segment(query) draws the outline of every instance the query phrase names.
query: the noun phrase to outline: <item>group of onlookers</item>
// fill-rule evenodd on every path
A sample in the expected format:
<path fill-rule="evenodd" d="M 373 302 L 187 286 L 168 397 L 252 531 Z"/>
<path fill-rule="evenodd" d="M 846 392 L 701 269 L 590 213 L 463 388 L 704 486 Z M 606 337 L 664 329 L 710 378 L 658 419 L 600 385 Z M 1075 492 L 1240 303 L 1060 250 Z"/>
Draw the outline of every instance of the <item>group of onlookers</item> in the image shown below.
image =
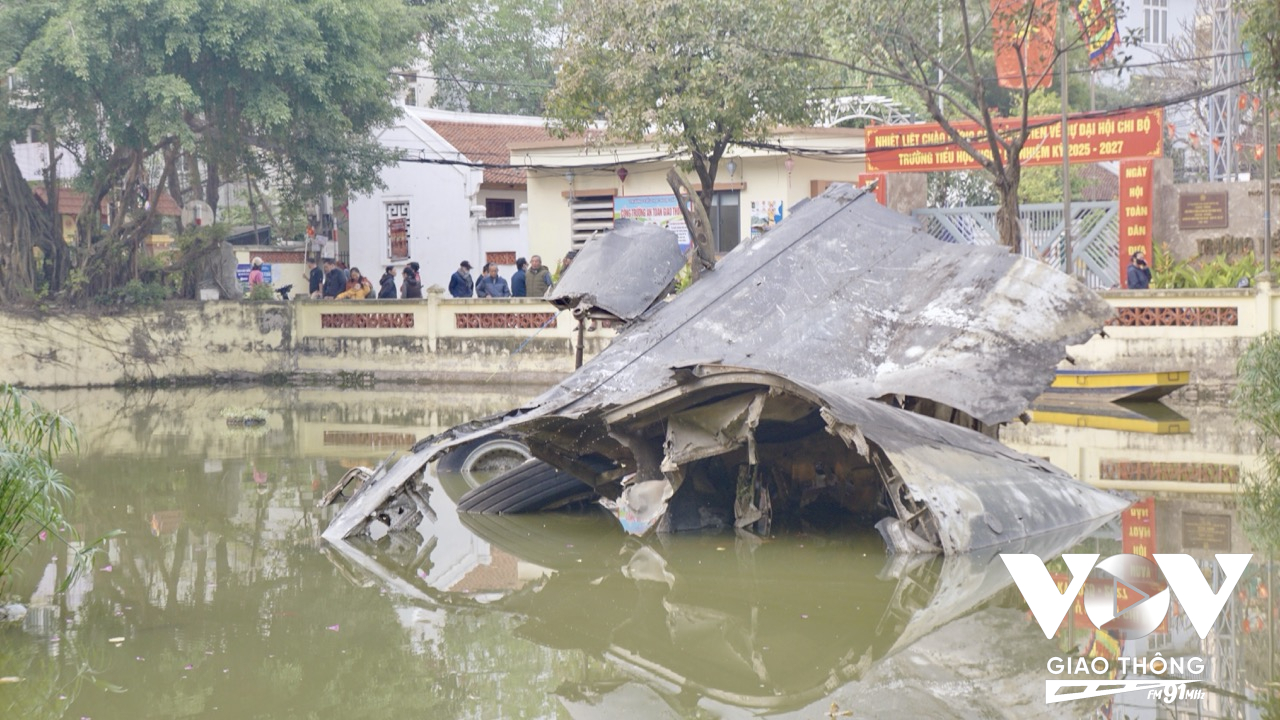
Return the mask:
<path fill-rule="evenodd" d="M 370 280 L 354 267 L 347 269 L 343 263 L 330 258 L 323 259 L 321 270 L 315 259 L 308 258 L 309 296 L 316 299 L 368 299 L 423 298 L 423 289 L 420 264 L 414 260 L 404 267 L 399 292 L 396 285 L 396 266 L 387 265 L 376 290 Z M 452 297 L 504 298 L 509 297 L 543 297 L 553 283 L 551 272 L 542 262 L 540 256 L 534 255 L 528 261 L 520 257 L 516 262 L 517 269 L 510 282 L 498 275 L 498 266 L 494 263 L 485 263 L 478 280 L 473 280 L 470 274 L 472 267 L 469 261 L 463 260 L 449 282 L 449 292 Z M 561 269 L 567 266 L 571 259 L 567 257 Z"/>
<path fill-rule="evenodd" d="M 469 298 L 543 297 L 553 283 L 549 269 L 542 264 L 540 256 L 534 255 L 527 262 L 525 258 L 516 259 L 517 270 L 513 275 L 510 283 L 499 275 L 497 263 L 485 263 L 478 280 L 473 281 L 470 274 L 472 267 L 469 261 L 463 260 L 458 269 L 450 278 L 449 289 L 450 295 L 455 298 Z"/>

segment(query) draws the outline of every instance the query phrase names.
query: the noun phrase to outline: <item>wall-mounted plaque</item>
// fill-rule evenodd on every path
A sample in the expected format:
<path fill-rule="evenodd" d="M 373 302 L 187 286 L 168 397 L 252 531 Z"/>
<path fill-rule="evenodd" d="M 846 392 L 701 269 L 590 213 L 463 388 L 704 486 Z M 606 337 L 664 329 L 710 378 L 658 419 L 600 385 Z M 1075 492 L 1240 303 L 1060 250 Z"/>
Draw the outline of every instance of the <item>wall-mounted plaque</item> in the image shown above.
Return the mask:
<path fill-rule="evenodd" d="M 1179 193 L 1179 228 L 1184 230 L 1222 228 L 1228 228 L 1228 192 L 1213 192 L 1211 193 Z"/>
<path fill-rule="evenodd" d="M 1231 544 L 1231 516 L 1225 515 L 1184 512 L 1182 516 L 1182 550 L 1208 550 L 1224 552 L 1230 552 Z"/>

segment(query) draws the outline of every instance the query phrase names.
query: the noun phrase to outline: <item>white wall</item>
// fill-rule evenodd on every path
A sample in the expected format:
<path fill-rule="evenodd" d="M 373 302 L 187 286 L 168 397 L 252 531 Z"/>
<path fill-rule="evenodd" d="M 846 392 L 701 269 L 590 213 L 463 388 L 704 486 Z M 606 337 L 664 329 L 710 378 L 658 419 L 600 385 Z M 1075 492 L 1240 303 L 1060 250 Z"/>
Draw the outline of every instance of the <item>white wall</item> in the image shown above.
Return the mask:
<path fill-rule="evenodd" d="M 370 195 L 353 197 L 350 206 L 350 262 L 376 281 L 389 261 L 385 209 L 385 202 L 405 199 L 410 203 L 409 257 L 421 264 L 424 288 L 433 285 L 445 286 L 461 259 L 468 258 L 477 268 L 476 259 L 482 257 L 470 211 L 483 175 L 482 170 L 460 166 L 403 161 L 384 170 L 381 178 L 386 187 Z M 399 123 L 382 134 L 380 140 L 384 146 L 403 150 L 411 157 L 456 158 L 458 153 L 418 119 L 404 114 Z"/>
<path fill-rule="evenodd" d="M 1167 0 L 1167 34 L 1171 42 L 1186 35 L 1193 26 L 1198 4 L 1202 0 Z M 1145 7 L 1144 0 L 1124 0 L 1124 10 L 1118 20 L 1119 35 L 1122 41 L 1135 31 L 1140 37 L 1144 29 Z M 1116 50 L 1132 57 L 1131 64 L 1139 66 L 1160 60 L 1162 54 L 1168 51 L 1168 45 L 1164 44 L 1159 45 L 1148 43 L 1145 37 L 1143 43 L 1138 45 L 1123 45 Z M 1147 71 L 1142 67 L 1135 67 L 1125 71 L 1124 75 L 1140 75 Z M 1109 75 L 1114 77 L 1114 73 L 1100 73 L 1100 75 Z M 1210 52 L 1210 48 L 1204 48 L 1205 55 Z"/>

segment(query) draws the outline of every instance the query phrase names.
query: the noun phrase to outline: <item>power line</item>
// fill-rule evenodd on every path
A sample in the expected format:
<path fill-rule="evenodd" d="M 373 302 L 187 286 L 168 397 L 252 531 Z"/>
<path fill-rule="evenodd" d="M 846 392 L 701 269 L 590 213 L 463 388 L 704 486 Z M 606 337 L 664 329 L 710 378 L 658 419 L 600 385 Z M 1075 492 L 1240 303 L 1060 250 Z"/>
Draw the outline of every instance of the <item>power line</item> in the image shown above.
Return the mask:
<path fill-rule="evenodd" d="M 499 163 L 464 159 L 463 153 L 458 153 L 460 159 L 430 158 L 407 148 L 399 148 L 404 154 L 400 161 L 427 164 L 461 166 L 482 169 L 506 169 L 532 171 L 567 172 L 571 171 L 575 173 L 614 169 L 623 165 L 644 165 L 678 158 L 683 153 L 671 152 L 639 159 L 621 160 L 583 165 L 558 165 Z M 1253 82 L 1251 77 L 1222 85 L 1195 91 L 1164 99 L 1106 110 L 1090 111 L 1073 114 L 1073 119 L 1094 119 L 1127 112 L 1163 108 L 1205 98 Z M 782 152 L 813 158 L 825 157 L 851 159 L 864 158 L 869 152 L 865 149 L 848 149 L 810 148 L 744 140 L 733 143 L 741 147 Z M 893 149 L 926 149 L 953 146 L 955 141 L 948 140 L 936 143 L 897 147 Z M 1060 123 L 1060 117 L 1053 120 L 1026 125 L 1029 131 L 1041 126 Z M 495 155 L 490 152 L 479 152 L 475 155 Z M 1008 132 L 1019 132 L 1021 127 Z"/>

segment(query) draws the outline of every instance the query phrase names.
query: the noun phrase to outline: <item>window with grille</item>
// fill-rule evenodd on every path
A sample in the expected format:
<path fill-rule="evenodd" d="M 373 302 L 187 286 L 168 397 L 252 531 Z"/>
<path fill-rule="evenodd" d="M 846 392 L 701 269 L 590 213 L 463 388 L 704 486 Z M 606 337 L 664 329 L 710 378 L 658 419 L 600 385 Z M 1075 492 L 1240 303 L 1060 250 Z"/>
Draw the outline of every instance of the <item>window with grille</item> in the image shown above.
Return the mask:
<path fill-rule="evenodd" d="M 1144 27 L 1143 40 L 1144 44 L 1163 45 L 1168 43 L 1167 21 L 1168 17 L 1168 0 L 1143 0 L 1143 11 Z"/>
<path fill-rule="evenodd" d="M 404 260 L 409 258 L 409 246 L 410 218 L 408 201 L 394 201 L 385 203 L 385 207 L 387 226 L 387 256 L 389 260 Z"/>
<path fill-rule="evenodd" d="M 579 249 L 594 232 L 611 230 L 614 226 L 614 197 L 610 196 L 578 196 L 570 198 L 571 230 L 571 241 L 573 249 Z"/>

